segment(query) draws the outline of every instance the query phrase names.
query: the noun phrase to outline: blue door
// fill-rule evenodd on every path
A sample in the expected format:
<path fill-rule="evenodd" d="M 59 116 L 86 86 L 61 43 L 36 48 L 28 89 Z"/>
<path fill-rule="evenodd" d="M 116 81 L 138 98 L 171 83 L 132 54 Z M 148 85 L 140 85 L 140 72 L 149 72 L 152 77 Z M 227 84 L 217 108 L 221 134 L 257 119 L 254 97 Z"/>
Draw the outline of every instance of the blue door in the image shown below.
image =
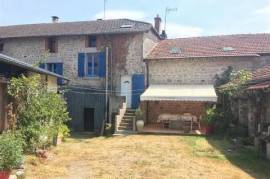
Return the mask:
<path fill-rule="evenodd" d="M 132 77 L 132 108 L 134 109 L 138 108 L 140 101 L 140 97 L 143 92 L 144 92 L 145 88 L 145 79 L 144 74 L 134 74 Z"/>

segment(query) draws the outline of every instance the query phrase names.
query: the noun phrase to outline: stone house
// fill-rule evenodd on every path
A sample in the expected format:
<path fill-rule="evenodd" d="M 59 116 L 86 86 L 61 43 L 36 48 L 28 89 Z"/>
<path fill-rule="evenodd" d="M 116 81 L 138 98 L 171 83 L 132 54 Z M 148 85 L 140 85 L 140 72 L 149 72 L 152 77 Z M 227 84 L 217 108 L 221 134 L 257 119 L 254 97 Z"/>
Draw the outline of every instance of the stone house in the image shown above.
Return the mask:
<path fill-rule="evenodd" d="M 139 95 L 144 90 L 137 87 L 144 86 L 146 69 L 145 64 L 143 60 L 155 44 L 160 40 L 159 33 L 150 23 L 143 22 L 126 19 L 106 20 L 102 20 L 75 22 L 58 22 L 58 17 L 53 17 L 53 23 L 6 26 L 0 27 L 0 52 L 13 57 L 21 59 L 26 62 L 32 64 L 40 62 L 40 67 L 65 76 L 70 79 L 69 85 L 65 88 L 69 111 L 72 117 L 71 126 L 74 130 L 99 131 L 105 118 L 111 121 L 114 113 L 118 113 L 118 108 L 121 104 L 121 96 L 125 97 L 129 108 L 137 108 L 139 101 Z M 109 93 L 108 98 L 105 97 L 106 90 Z M 61 79 L 57 81 L 61 84 Z"/>
<path fill-rule="evenodd" d="M 192 127 L 192 120 L 195 124 L 192 129 L 198 129 L 204 111 L 207 106 L 215 103 L 217 99 L 214 87 L 216 82 L 217 77 L 230 67 L 236 70 L 244 69 L 253 70 L 270 63 L 270 34 L 249 34 L 245 35 L 231 35 L 187 38 L 171 39 L 160 41 L 147 56 L 145 60 L 147 68 L 147 90 L 141 95 L 142 107 L 146 114 L 145 119 L 146 129 L 153 127 L 160 128 L 177 128 L 176 122 L 169 122 L 168 118 L 183 118 L 183 116 L 190 119 L 187 125 Z"/>
<path fill-rule="evenodd" d="M 254 143 L 260 154 L 270 159 L 270 90 L 270 64 L 256 70 L 252 75 L 252 79 L 249 83 L 248 87 L 247 108 L 246 112 L 248 116 L 246 123 L 248 127 L 249 136 L 253 137 L 255 142 Z"/>
<path fill-rule="evenodd" d="M 27 76 L 35 74 L 40 74 L 42 82 L 47 85 L 48 90 L 55 92 L 57 92 L 57 79 L 60 79 L 59 78 L 64 81 L 67 81 L 68 79 L 62 76 L 48 71 L 43 69 L 38 68 L 14 58 L 4 55 L 0 53 L 0 132 L 8 128 L 7 114 L 8 106 L 10 100 L 7 94 L 7 85 L 9 81 L 12 77 L 18 77 L 22 75 L 26 75 Z"/>

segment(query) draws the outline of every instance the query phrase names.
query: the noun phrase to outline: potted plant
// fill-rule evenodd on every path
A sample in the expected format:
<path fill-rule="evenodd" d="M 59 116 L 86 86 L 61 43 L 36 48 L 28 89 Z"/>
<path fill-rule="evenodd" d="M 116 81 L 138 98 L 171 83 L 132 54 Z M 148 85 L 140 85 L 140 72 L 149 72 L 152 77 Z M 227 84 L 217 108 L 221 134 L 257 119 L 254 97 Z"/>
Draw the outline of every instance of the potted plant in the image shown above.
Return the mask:
<path fill-rule="evenodd" d="M 138 132 L 142 132 L 144 127 L 143 113 L 140 108 L 138 108 L 135 113 L 136 117 L 136 124 L 137 130 Z"/>
<path fill-rule="evenodd" d="M 205 128 L 205 131 L 206 135 L 212 134 L 214 130 L 214 124 L 217 117 L 216 108 L 214 107 L 208 107 L 205 112 L 205 115 L 203 117 L 202 122 Z"/>
<path fill-rule="evenodd" d="M 21 165 L 22 164 L 23 154 L 23 147 L 22 145 L 23 143 L 20 137 L 16 136 L 13 134 L 9 133 L 5 133 L 0 136 L 0 178 L 3 179 L 8 179 L 11 173 L 11 170 Z"/>

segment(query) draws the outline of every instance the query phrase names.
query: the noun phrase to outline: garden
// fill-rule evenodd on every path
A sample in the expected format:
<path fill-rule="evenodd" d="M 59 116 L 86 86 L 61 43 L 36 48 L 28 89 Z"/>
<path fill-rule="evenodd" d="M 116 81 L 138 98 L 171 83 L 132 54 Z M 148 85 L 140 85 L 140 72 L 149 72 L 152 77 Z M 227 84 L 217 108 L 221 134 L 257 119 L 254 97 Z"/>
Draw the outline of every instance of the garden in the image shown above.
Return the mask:
<path fill-rule="evenodd" d="M 66 107 L 66 103 L 61 94 L 56 94 L 58 93 L 47 91 L 46 84 L 42 83 L 41 77 L 37 75 L 27 77 L 25 75 L 18 78 L 12 78 L 8 86 L 8 94 L 11 102 L 8 105 L 8 114 L 7 114 L 9 130 L 0 135 L 0 179 L 7 179 L 12 172 L 17 172 L 18 175 L 23 174 L 25 154 L 34 154 L 42 157 L 46 157 L 47 149 L 54 144 L 56 144 L 62 139 L 69 135 L 69 130 L 66 124 L 70 119 Z"/>

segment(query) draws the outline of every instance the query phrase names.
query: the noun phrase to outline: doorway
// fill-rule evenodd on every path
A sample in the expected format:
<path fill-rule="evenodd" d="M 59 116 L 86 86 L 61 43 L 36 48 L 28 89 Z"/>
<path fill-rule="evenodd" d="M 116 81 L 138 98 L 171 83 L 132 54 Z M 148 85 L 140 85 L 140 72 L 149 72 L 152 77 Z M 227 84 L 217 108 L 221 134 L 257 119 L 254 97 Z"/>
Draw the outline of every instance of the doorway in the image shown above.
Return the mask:
<path fill-rule="evenodd" d="M 128 108 L 131 108 L 132 100 L 131 102 L 132 98 L 132 85 L 131 76 L 121 76 L 121 96 L 125 96 L 126 98 L 126 103 Z"/>
<path fill-rule="evenodd" d="M 94 108 L 84 108 L 84 131 L 94 132 Z"/>

